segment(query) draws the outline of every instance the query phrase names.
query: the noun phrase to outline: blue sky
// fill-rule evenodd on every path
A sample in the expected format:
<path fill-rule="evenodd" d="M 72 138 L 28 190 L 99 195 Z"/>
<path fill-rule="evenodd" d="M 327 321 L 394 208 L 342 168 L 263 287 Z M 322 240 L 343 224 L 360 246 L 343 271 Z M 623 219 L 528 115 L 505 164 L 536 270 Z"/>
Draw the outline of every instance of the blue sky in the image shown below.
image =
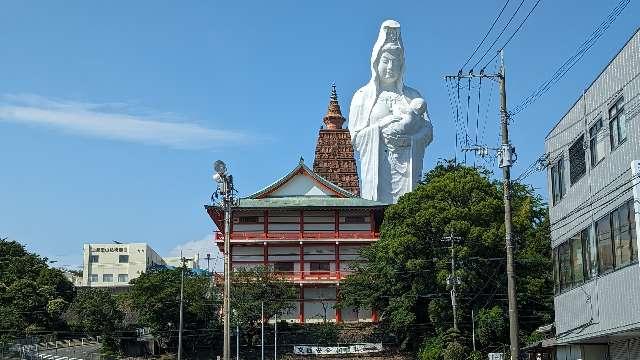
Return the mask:
<path fill-rule="evenodd" d="M 71 267 L 80 264 L 83 242 L 147 242 L 164 256 L 175 252 L 178 246 L 205 254 L 211 247 L 207 237 L 215 227 L 202 208 L 216 187 L 211 179 L 213 160 L 225 159 L 242 194 L 250 194 L 289 171 L 302 155 L 311 165 L 318 130 L 327 106 L 330 84 L 335 80 L 345 117 L 352 93 L 369 80 L 369 56 L 381 22 L 391 17 L 402 23 L 407 62 L 406 83 L 422 92 L 428 102 L 435 135 L 425 157 L 425 169 L 432 168 L 438 159 L 453 157 L 456 130 L 442 76 L 456 72 L 483 36 L 504 2 L 495 0 L 430 2 L 404 1 L 237 1 L 162 1 L 64 2 L 4 1 L 0 13 L 0 133 L 0 234 L 27 244 L 30 249 Z M 605 18 L 617 1 L 542 1 L 506 49 L 508 103 L 513 107 L 551 75 Z M 518 116 L 510 132 L 520 157 L 512 173 L 516 176 L 542 153 L 545 135 L 638 27 L 638 4 L 631 3 L 593 48 L 549 93 Z M 494 86 L 490 111 L 486 110 L 490 87 L 484 87 L 481 94 L 486 123 L 484 142 L 493 147 L 498 140 L 497 95 Z M 546 197 L 545 174 L 538 172 L 526 179 Z M 520 2 L 511 1 L 497 26 L 498 31 Z M 513 21 L 517 25 L 535 1 L 525 0 L 522 12 Z M 475 136 L 475 111 L 472 110 L 470 135 Z"/>

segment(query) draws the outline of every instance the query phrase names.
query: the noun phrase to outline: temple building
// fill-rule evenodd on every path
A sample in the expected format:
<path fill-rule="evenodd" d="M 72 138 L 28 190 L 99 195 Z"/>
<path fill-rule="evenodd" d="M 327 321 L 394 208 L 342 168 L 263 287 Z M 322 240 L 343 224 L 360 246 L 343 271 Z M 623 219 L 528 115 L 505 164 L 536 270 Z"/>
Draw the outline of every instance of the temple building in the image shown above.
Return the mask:
<path fill-rule="evenodd" d="M 230 256 L 232 269 L 266 266 L 299 286 L 299 299 L 294 309 L 282 317 L 288 321 L 304 323 L 329 321 L 336 322 L 377 321 L 376 313 L 363 309 L 335 309 L 334 305 L 340 294 L 340 283 L 351 271 L 353 265 L 361 261 L 360 250 L 378 240 L 385 204 L 359 197 L 359 183 L 353 151 L 348 130 L 342 128 L 343 121 L 334 86 L 331 96 L 328 112 L 324 118 L 325 128 L 320 130 L 313 171 L 301 159 L 291 171 L 267 187 L 239 200 L 238 206 L 233 208 L 231 231 L 231 251 Z M 214 239 L 219 248 L 223 250 L 224 234 L 223 209 L 217 206 L 206 206 L 207 211 L 219 230 L 215 232 Z"/>

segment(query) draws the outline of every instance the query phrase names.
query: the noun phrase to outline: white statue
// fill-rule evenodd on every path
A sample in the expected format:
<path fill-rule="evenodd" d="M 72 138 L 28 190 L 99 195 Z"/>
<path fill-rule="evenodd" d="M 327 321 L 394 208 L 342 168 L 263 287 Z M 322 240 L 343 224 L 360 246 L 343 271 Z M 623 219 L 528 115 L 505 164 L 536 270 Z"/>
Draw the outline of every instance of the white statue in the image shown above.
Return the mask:
<path fill-rule="evenodd" d="M 431 143 L 433 136 L 433 128 L 428 116 L 426 103 L 418 91 L 404 85 L 404 49 L 400 31 L 400 24 L 393 20 L 386 20 L 381 26 L 378 39 L 374 45 L 371 60 L 372 79 L 354 94 L 350 108 L 348 124 L 354 148 L 360 154 L 362 183 L 360 195 L 364 198 L 389 203 L 396 203 L 400 196 L 413 190 L 422 176 L 423 159 L 426 146 Z"/>

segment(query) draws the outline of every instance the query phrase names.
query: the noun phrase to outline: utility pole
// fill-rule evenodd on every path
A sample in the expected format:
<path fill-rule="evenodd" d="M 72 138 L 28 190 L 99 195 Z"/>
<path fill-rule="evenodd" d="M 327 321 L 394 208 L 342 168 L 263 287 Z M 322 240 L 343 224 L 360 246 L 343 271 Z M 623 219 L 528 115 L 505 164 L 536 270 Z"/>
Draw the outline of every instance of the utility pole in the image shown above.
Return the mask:
<path fill-rule="evenodd" d="M 476 349 L 475 332 L 475 320 L 474 311 L 473 307 L 471 311 L 472 327 L 472 342 L 473 350 L 475 353 Z"/>
<path fill-rule="evenodd" d="M 511 181 L 510 176 L 510 170 L 515 160 L 515 149 L 509 141 L 509 115 L 507 110 L 506 89 L 506 80 L 504 60 L 504 54 L 502 50 L 500 52 L 500 70 L 498 74 L 486 74 L 482 69 L 478 75 L 472 71 L 467 74 L 460 72 L 456 75 L 450 76 L 445 76 L 445 79 L 480 78 L 488 78 L 499 81 L 500 101 L 501 139 L 501 146 L 498 152 L 500 160 L 500 166 L 503 172 L 503 188 L 505 232 L 505 239 L 507 263 L 507 276 L 509 319 L 510 352 L 512 360 L 519 360 L 519 343 L 518 334 L 519 330 L 518 323 L 515 276 L 512 237 Z M 489 148 L 476 146 L 465 150 L 480 152 L 481 156 L 485 154 Z"/>
<path fill-rule="evenodd" d="M 274 360 L 277 360 L 277 314 L 275 314 L 274 317 Z"/>
<path fill-rule="evenodd" d="M 210 253 L 208 253 L 206 254 L 207 266 L 207 272 L 210 272 L 210 263 L 211 257 Z"/>
<path fill-rule="evenodd" d="M 459 237 L 454 237 L 452 233 L 450 236 L 443 238 L 442 242 L 443 241 L 450 242 L 451 260 L 451 273 L 447 280 L 448 285 L 451 285 L 452 287 L 450 294 L 451 294 L 451 300 L 453 312 L 453 327 L 455 331 L 458 331 L 457 312 L 456 286 L 459 281 L 455 273 L 455 258 L 454 241 L 459 241 L 462 239 Z"/>
<path fill-rule="evenodd" d="M 222 201 L 218 206 L 222 208 L 224 212 L 224 279 L 223 302 L 223 360 L 230 360 L 230 278 L 231 274 L 230 261 L 230 242 L 231 220 L 232 206 L 236 206 L 239 204 L 236 195 L 236 190 L 233 184 L 233 176 L 227 173 L 227 169 L 225 163 L 218 159 L 214 164 L 214 169 L 216 172 L 213 176 L 214 181 L 219 185 L 216 191 L 212 196 L 212 201 L 222 196 Z"/>
<path fill-rule="evenodd" d="M 519 346 L 518 331 L 519 333 L 516 294 L 515 273 L 513 257 L 512 232 L 511 197 L 510 170 L 513 163 L 513 147 L 510 142 L 508 129 L 509 117 L 507 110 L 505 70 L 504 61 L 504 54 L 501 49 L 500 56 L 501 62 L 499 78 L 500 92 L 501 136 L 502 141 L 501 158 L 501 162 L 500 166 L 503 170 L 503 186 L 505 218 L 505 237 L 507 257 L 507 274 L 508 296 L 509 320 L 510 347 L 512 360 L 519 360 Z"/>

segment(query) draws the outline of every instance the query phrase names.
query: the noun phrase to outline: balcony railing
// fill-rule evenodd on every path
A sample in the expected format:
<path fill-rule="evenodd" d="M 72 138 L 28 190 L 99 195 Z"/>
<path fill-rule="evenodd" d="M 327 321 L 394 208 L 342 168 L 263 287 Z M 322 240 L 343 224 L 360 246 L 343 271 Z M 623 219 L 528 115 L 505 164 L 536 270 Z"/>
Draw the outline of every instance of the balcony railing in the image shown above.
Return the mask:
<path fill-rule="evenodd" d="M 292 272 L 276 272 L 278 276 L 282 278 L 290 281 L 313 280 L 340 280 L 345 279 L 347 275 L 350 275 L 353 271 L 345 270 L 340 272 L 334 271 L 328 271 L 320 272 L 310 271 L 302 272 L 298 271 Z"/>
<path fill-rule="evenodd" d="M 231 232 L 231 240 L 266 240 L 270 239 L 277 240 L 289 240 L 312 239 L 379 239 L 379 233 L 366 231 L 324 232 L 308 232 L 271 232 L 267 233 L 259 232 Z M 224 240 L 224 233 L 216 230 L 215 235 L 215 240 L 220 241 Z"/>

